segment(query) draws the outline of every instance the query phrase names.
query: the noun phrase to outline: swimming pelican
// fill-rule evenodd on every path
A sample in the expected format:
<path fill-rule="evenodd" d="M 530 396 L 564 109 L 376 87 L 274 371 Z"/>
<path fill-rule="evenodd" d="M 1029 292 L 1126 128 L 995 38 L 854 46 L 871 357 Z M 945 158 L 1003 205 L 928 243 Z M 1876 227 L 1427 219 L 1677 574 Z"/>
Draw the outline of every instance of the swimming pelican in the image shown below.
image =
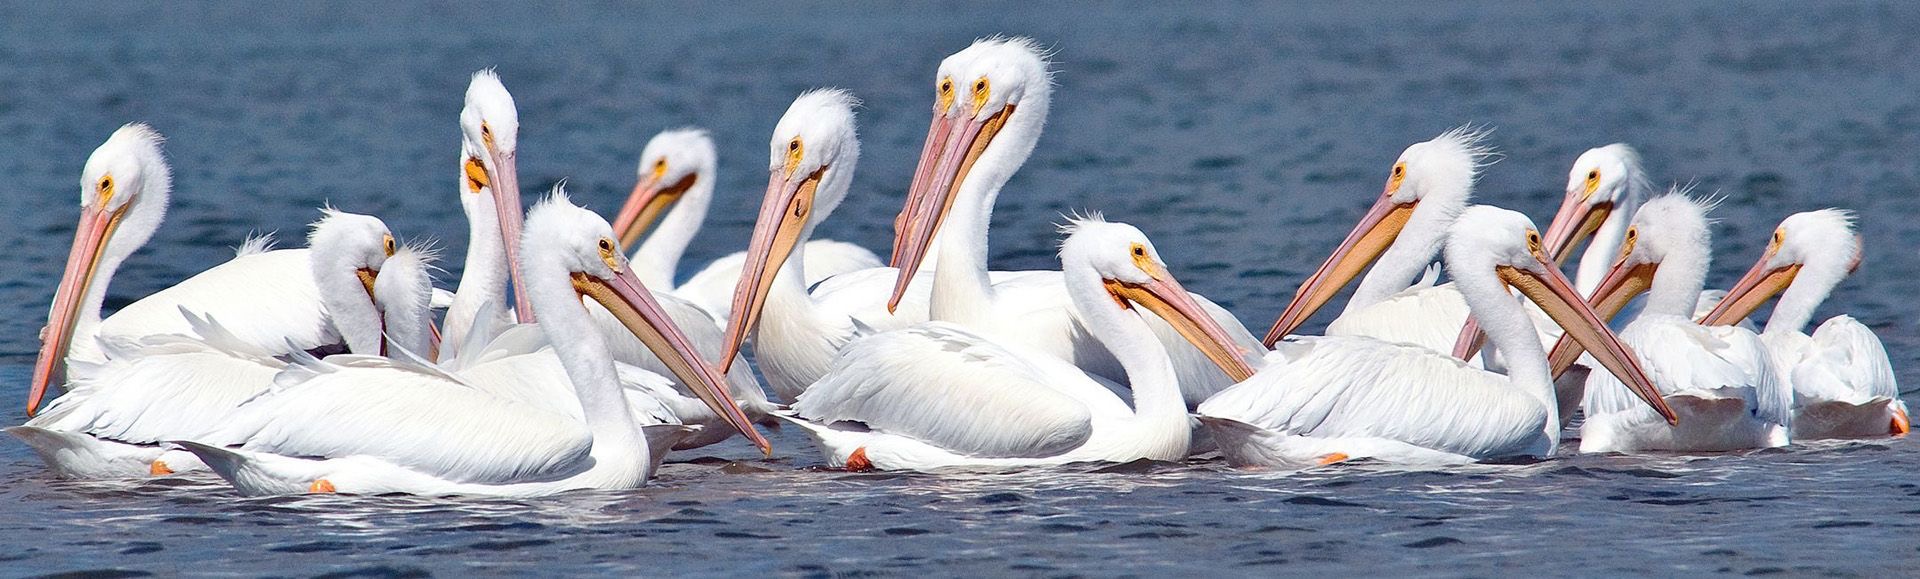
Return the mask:
<path fill-rule="evenodd" d="M 1544 235 L 1548 254 L 1560 264 L 1587 239 L 1592 241 L 1581 255 L 1574 282 L 1581 295 L 1589 297 L 1615 261 L 1631 220 L 1652 191 L 1652 186 L 1643 169 L 1638 152 L 1625 143 L 1615 143 L 1586 151 L 1576 159 L 1569 172 L 1563 202 Z M 1471 359 L 1480 345 L 1477 327 L 1470 318 L 1454 348 L 1455 356 Z M 1610 326 L 1618 332 L 1638 316 L 1644 300 L 1636 296 L 1611 318 Z M 1706 290 L 1701 295 L 1696 315 L 1706 314 L 1725 292 Z M 1548 333 L 1556 333 L 1553 327 L 1543 327 Z M 1744 322 L 1742 326 L 1752 330 L 1750 323 Z"/>
<path fill-rule="evenodd" d="M 1442 250 L 1450 224 L 1467 205 L 1478 171 L 1495 152 L 1483 143 L 1488 133 L 1463 126 L 1407 148 L 1393 165 L 1381 196 L 1335 251 L 1301 287 L 1263 340 L 1270 347 L 1299 327 L 1372 262 L 1378 261 L 1360 282 L 1341 315 L 1326 327 L 1327 336 L 1361 336 L 1422 346 L 1442 352 L 1451 351 L 1467 318 L 1468 305 L 1453 284 L 1436 284 L 1420 278 Z M 1551 322 L 1535 315 L 1536 327 Z"/>
<path fill-rule="evenodd" d="M 1811 336 L 1801 331 L 1836 285 L 1860 265 L 1862 242 L 1853 229 L 1852 214 L 1835 208 L 1794 214 L 1781 222 L 1758 262 L 1735 284 L 1725 300 L 1703 318 L 1702 324 L 1719 325 L 1744 318 L 1777 294 L 1780 298 L 1761 335 L 1794 395 L 1793 438 L 1810 439 L 1904 435 L 1910 430 L 1910 421 L 1884 346 L 1872 330 L 1848 315 L 1837 315 L 1822 323 Z"/>
<path fill-rule="evenodd" d="M 1462 211 L 1446 233 L 1445 261 L 1462 296 L 1485 327 L 1491 341 L 1507 353 L 1508 372 L 1503 375 L 1469 367 L 1456 358 L 1429 348 L 1354 336 L 1297 337 L 1281 343 L 1262 372 L 1203 403 L 1198 411 L 1225 457 L 1241 465 L 1301 465 L 1364 457 L 1407 462 L 1459 462 L 1518 456 L 1550 457 L 1560 442 L 1559 410 L 1542 347 L 1528 313 L 1508 292 L 1509 286 L 1536 304 L 1572 337 L 1589 346 L 1607 369 L 1620 376 L 1664 415 L 1670 416 L 1649 379 L 1632 356 L 1578 296 L 1544 251 L 1539 234 L 1523 214 L 1486 206 L 1474 206 Z"/>
<path fill-rule="evenodd" d="M 119 266 L 152 236 L 163 220 L 171 189 L 170 170 L 161 149 L 163 138 L 146 125 L 135 123 L 123 126 L 90 155 L 81 178 L 81 216 L 69 258 L 55 295 L 30 386 L 26 412 L 34 416 L 49 385 L 66 382 L 68 366 L 76 362 L 90 368 L 106 361 L 99 339 L 124 340 L 162 334 L 191 335 L 195 330 L 182 309 L 222 321 L 234 339 L 269 355 L 339 344 L 342 338 L 321 300 L 321 290 L 314 284 L 308 249 L 268 250 L 266 238 L 248 240 L 233 259 L 127 305 L 103 321 L 100 313 L 110 281 Z"/>
<path fill-rule="evenodd" d="M 534 207 L 526 221 L 523 261 L 525 288 L 584 411 L 584 421 L 481 392 L 429 366 L 381 358 L 297 360 L 273 393 L 254 400 L 235 413 L 229 433 L 243 433 L 235 449 L 181 442 L 245 495 L 311 492 L 540 496 L 575 489 L 616 489 L 643 486 L 673 438 L 686 434 L 683 425 L 644 425 L 632 412 L 618 384 L 615 364 L 581 299 L 589 298 L 609 309 L 736 428 L 766 447 L 728 395 L 719 375 L 702 361 L 632 273 L 607 222 L 559 195 Z"/>
<path fill-rule="evenodd" d="M 714 144 L 705 130 L 687 128 L 664 131 L 651 138 L 639 158 L 638 181 L 613 224 L 624 248 L 630 248 L 658 220 L 653 232 L 632 251 L 631 258 L 639 278 L 653 288 L 672 288 L 672 294 L 697 304 L 720 320 L 729 319 L 732 293 L 745 260 L 745 252 L 736 252 L 720 257 L 676 287 L 673 282 L 680 258 L 702 225 L 714 194 L 716 154 Z M 872 252 L 851 243 L 823 239 L 806 242 L 802 251 L 810 256 L 811 268 L 807 272 L 806 285 L 810 287 L 824 279 L 842 273 L 883 266 Z"/>
<path fill-rule="evenodd" d="M 454 372 L 480 362 L 482 355 L 461 350 L 491 344 L 494 338 L 488 331 L 503 331 L 511 326 L 500 304 L 505 303 L 510 281 L 516 288 L 520 268 L 514 260 L 519 250 L 522 214 L 516 169 L 518 116 L 512 96 L 491 70 L 474 73 L 461 116 L 462 142 L 462 205 L 470 225 L 469 246 L 461 281 L 447 312 L 439 357 L 447 362 L 444 368 Z M 656 374 L 674 376 L 670 367 L 631 335 L 614 316 L 596 305 L 587 305 L 616 360 Z M 685 332 L 703 355 L 713 356 L 723 347 L 719 321 L 693 303 L 664 293 L 654 296 L 660 306 Z M 772 420 L 765 415 L 773 408 L 748 367 L 726 372 L 732 393 L 756 420 Z M 697 446 L 728 437 L 731 430 L 708 428 L 682 441 Z M 528 323 L 534 316 L 521 292 L 514 291 L 518 322 Z M 690 385 L 676 382 L 675 389 L 691 397 Z"/>
<path fill-rule="evenodd" d="M 460 117 L 461 141 L 460 201 L 469 224 L 468 247 L 459 285 L 445 315 L 443 353 L 452 358 L 469 339 L 468 333 L 482 315 L 489 317 L 488 326 L 507 317 L 501 308 L 510 286 L 519 287 L 518 237 L 523 218 L 517 179 L 517 109 L 512 97 L 492 70 L 482 70 L 472 75 Z M 532 322 L 532 313 L 524 297 L 515 297 L 515 316 L 521 323 Z"/>
<path fill-rule="evenodd" d="M 1097 216 L 1069 223 L 1059 254 L 1069 293 L 1090 332 L 1119 359 L 1132 386 L 1132 406 L 1111 392 L 1101 379 L 1046 353 L 989 339 L 956 324 L 935 321 L 866 337 L 850 344 L 825 377 L 802 393 L 786 418 L 809 433 L 824 452 L 828 465 L 850 469 L 925 470 L 962 466 L 1015 467 L 1091 461 L 1178 460 L 1187 456 L 1192 431 L 1171 360 L 1138 307 L 1166 320 L 1198 348 L 1242 377 L 1253 374 L 1232 339 L 1171 275 L 1150 241 L 1132 225 L 1105 222 Z"/>
<path fill-rule="evenodd" d="M 1049 66 L 1038 44 L 1027 38 L 993 38 L 981 40 L 942 61 L 937 72 L 934 115 L 907 201 L 897 221 L 893 265 L 900 269 L 888 305 L 890 312 L 907 296 L 912 281 L 938 238 L 938 266 L 934 267 L 928 319 L 952 322 L 989 337 L 1045 351 L 1104 377 L 1117 380 L 1125 376 L 1124 367 L 1086 330 L 1085 321 L 1076 319 L 1064 279 L 1056 272 L 1025 272 L 999 280 L 987 270 L 987 234 L 993 205 L 1003 186 L 1033 150 L 1046 119 L 1052 91 Z M 1184 398 L 1193 405 L 1233 382 L 1221 367 L 1164 322 L 1149 319 L 1148 323 L 1172 355 Z M 1194 299 L 1249 353 L 1257 343 L 1237 319 L 1202 296 Z"/>
<path fill-rule="evenodd" d="M 1776 378 L 1774 363 L 1758 335 L 1742 328 L 1701 326 L 1692 320 L 1711 260 L 1707 205 L 1675 191 L 1645 202 L 1624 235 L 1619 258 L 1588 300 L 1604 319 L 1617 313 L 1629 298 L 1645 291 L 1647 298 L 1641 314 L 1620 333 L 1621 339 L 1634 348 L 1665 400 L 1681 419 L 1672 425 L 1631 398 L 1628 389 L 1610 376 L 1595 373 L 1586 381 L 1581 452 L 1611 452 L 1649 450 L 1716 451 L 1783 446 L 1789 443 L 1791 388 Z M 1556 345 L 1552 358 L 1564 361 L 1570 345 Z"/>
<path fill-rule="evenodd" d="M 195 326 L 191 334 L 161 334 L 139 338 L 109 337 L 99 339 L 106 356 L 99 363 L 76 363 L 75 377 L 66 393 L 20 427 L 7 430 L 29 445 L 55 473 L 71 478 L 129 478 L 186 470 L 187 466 L 153 464 L 162 451 L 158 443 L 175 438 L 200 436 L 218 427 L 224 414 L 271 385 L 275 374 L 286 365 L 272 351 L 259 348 L 226 328 L 247 322 L 204 317 L 182 306 L 176 314 Z M 373 297 L 380 273 L 395 250 L 394 239 L 380 219 L 328 209 L 310 235 L 310 278 L 320 289 L 324 308 L 335 333 L 343 335 L 353 352 L 380 353 L 383 323 Z"/>

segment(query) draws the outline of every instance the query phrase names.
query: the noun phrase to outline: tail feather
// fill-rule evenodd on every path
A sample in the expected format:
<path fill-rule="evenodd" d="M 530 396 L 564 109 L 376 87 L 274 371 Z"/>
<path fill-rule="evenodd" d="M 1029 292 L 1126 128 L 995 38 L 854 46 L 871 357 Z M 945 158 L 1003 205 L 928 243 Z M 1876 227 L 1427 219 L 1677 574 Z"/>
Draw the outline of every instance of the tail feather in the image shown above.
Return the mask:
<path fill-rule="evenodd" d="M 3 429 L 28 445 L 52 471 L 63 478 L 86 479 L 114 479 L 143 478 L 149 476 L 151 463 L 162 451 L 157 447 L 127 444 L 102 440 L 83 434 L 30 426 L 16 426 Z"/>
<path fill-rule="evenodd" d="M 323 462 L 284 457 L 235 449 L 223 448 L 190 441 L 169 441 L 195 455 L 219 476 L 227 481 L 243 494 L 252 496 L 301 493 L 309 490 L 314 481 L 324 478 L 326 472 Z"/>
<path fill-rule="evenodd" d="M 648 470 L 650 479 L 657 472 L 666 455 L 673 447 L 702 429 L 703 427 L 672 424 L 659 424 L 642 426 L 642 432 L 648 442 L 649 462 Z"/>

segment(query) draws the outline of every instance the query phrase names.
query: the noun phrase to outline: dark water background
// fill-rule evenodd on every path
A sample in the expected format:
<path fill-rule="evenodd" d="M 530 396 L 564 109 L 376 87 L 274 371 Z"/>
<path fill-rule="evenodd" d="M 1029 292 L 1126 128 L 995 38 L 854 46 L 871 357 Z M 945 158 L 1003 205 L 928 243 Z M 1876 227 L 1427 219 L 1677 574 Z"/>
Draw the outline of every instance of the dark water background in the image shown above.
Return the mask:
<path fill-rule="evenodd" d="M 721 149 L 720 199 L 687 263 L 743 248 L 761 186 L 767 132 L 794 95 L 810 86 L 845 86 L 867 101 L 860 118 L 865 154 L 852 194 L 821 234 L 883 249 L 923 133 L 936 63 L 978 35 L 1031 34 L 1057 49 L 1058 89 L 1046 137 L 1001 198 L 992 239 L 997 269 L 1051 268 L 1056 214 L 1086 207 L 1142 227 L 1185 281 L 1262 329 L 1371 199 L 1400 148 L 1465 122 L 1490 124 L 1505 158 L 1485 172 L 1478 199 L 1550 218 L 1571 160 L 1586 148 L 1620 140 L 1638 146 L 1657 182 L 1683 181 L 1722 195 L 1712 284 L 1727 285 L 1753 260 L 1778 219 L 1794 211 L 1837 205 L 1861 211 L 1868 261 L 1820 311 L 1856 315 L 1880 333 L 1904 382 L 1920 380 L 1915 307 L 1920 194 L 1920 7 L 1910 4 L 1566 4 L 1113 5 L 1094 10 L 1020 4 L 951 6 L 764 4 L 675 7 L 572 3 L 549 7 L 448 3 L 275 6 L 6 4 L 0 7 L 0 287 L 0 421 L 16 424 L 36 341 L 76 216 L 77 175 L 86 155 L 120 123 L 146 120 L 166 135 L 176 177 L 175 205 L 158 236 L 115 277 L 110 308 L 218 263 L 250 231 L 280 231 L 296 242 L 322 202 L 383 217 L 401 237 L 439 239 L 456 271 L 465 231 L 456 197 L 456 116 L 469 73 L 496 66 L 521 107 L 521 171 L 528 196 L 565 177 L 580 202 L 610 212 L 632 183 L 634 156 L 654 130 L 693 123 L 712 129 Z M 1358 464 L 1293 475 L 1237 472 L 1216 462 L 947 477 L 827 473 L 804 438 L 790 430 L 774 437 L 779 459 L 761 460 L 740 444 L 677 455 L 654 488 L 523 501 L 321 497 L 243 499 L 207 480 L 105 484 L 56 481 L 14 440 L 0 440 L 0 574 L 111 570 L 255 575 L 553 573 L 689 574 L 1252 575 L 1381 572 L 1450 575 L 1676 573 L 1911 575 L 1920 556 L 1920 450 L 1912 440 L 1802 445 L 1783 450 L 1704 456 L 1571 456 L 1538 464 L 1411 472 Z"/>

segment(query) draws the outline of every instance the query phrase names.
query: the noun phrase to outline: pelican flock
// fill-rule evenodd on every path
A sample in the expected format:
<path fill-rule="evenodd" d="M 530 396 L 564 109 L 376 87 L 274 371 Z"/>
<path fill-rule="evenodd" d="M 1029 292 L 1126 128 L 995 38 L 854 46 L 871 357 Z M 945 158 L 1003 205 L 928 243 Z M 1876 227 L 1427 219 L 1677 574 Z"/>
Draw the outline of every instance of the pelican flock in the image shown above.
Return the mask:
<path fill-rule="evenodd" d="M 935 471 L 1219 457 L 1238 467 L 1297 469 L 1358 460 L 1430 466 L 1593 453 L 1721 452 L 1785 446 L 1801 440 L 1906 436 L 1911 426 L 1886 349 L 1867 323 L 1839 314 L 1805 331 L 1832 292 L 1862 265 L 1854 214 L 1834 207 L 1787 216 L 1754 266 L 1725 292 L 1709 289 L 1714 204 L 1678 188 L 1658 196 L 1635 148 L 1614 142 L 1578 156 L 1548 227 L 1476 196 L 1475 185 L 1497 157 L 1490 128 L 1465 125 L 1403 148 L 1371 208 L 1298 289 L 1261 341 L 1231 311 L 1183 287 L 1146 232 L 1170 227 L 1109 221 L 1096 212 L 1062 219 L 1058 270 L 994 270 L 986 244 L 997 200 L 1022 195 L 1012 178 L 1040 145 L 1057 89 L 1051 56 L 1030 38 L 987 37 L 933 67 L 931 120 L 903 199 L 886 200 L 857 184 L 859 99 L 842 88 L 804 90 L 769 125 L 767 181 L 749 239 L 702 239 L 737 251 L 687 273 L 680 266 L 710 213 L 749 203 L 722 189 L 715 136 L 694 127 L 664 130 L 644 145 L 629 195 L 605 218 L 581 206 L 560 186 L 523 211 L 518 171 L 520 113 L 500 74 L 475 72 L 458 115 L 458 199 L 469 229 L 458 286 L 439 289 L 433 249 L 400 241 L 381 218 L 324 207 L 303 249 L 272 249 L 270 238 L 243 239 L 234 258 L 104 315 L 112 278 L 160 228 L 174 190 L 161 135 L 143 123 L 121 126 L 86 159 L 80 174 L 80 217 L 30 376 L 26 423 L 6 429 L 62 477 L 104 479 L 216 475 L 244 494 L 322 493 L 527 496 L 646 485 L 670 452 L 740 439 L 770 456 L 777 452 L 758 428 L 786 425 L 805 435 L 833 469 Z M 837 207 L 900 201 L 889 258 L 821 235 Z M 1360 283 L 1321 336 L 1301 331 L 1355 279 Z M 1777 297 L 1760 329 L 1745 319 Z M 1559 269 L 1584 244 L 1573 280 Z"/>

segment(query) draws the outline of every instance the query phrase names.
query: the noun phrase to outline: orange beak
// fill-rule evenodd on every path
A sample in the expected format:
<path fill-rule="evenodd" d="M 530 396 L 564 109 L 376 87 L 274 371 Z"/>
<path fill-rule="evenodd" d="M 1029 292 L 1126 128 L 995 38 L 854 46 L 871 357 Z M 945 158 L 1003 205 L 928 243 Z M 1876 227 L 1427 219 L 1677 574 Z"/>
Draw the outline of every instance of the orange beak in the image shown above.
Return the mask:
<path fill-rule="evenodd" d="M 1541 307 L 1544 312 L 1566 331 L 1564 335 L 1578 343 L 1592 353 L 1593 357 L 1671 424 L 1678 424 L 1677 415 L 1668 407 L 1660 393 L 1632 353 L 1580 297 L 1571 284 L 1544 253 L 1536 251 L 1534 257 L 1541 273 L 1509 266 L 1499 266 L 1498 271 L 1504 281 Z"/>
<path fill-rule="evenodd" d="M 785 171 L 777 169 L 772 173 L 731 305 L 732 316 L 728 323 L 719 371 L 724 374 L 728 371 L 748 333 L 756 329 L 769 289 L 780 269 L 796 247 L 809 222 L 815 193 L 827 168 L 823 166 L 804 178 L 796 180 L 789 179 Z"/>
<path fill-rule="evenodd" d="M 910 188 L 906 204 L 896 222 L 896 234 L 891 264 L 899 270 L 895 286 L 888 302 L 888 311 L 893 313 L 930 248 L 931 242 L 951 210 L 960 189 L 974 164 L 1013 114 L 1016 107 L 1010 104 L 986 118 L 949 119 L 937 112 L 916 171 L 915 186 Z"/>
<path fill-rule="evenodd" d="M 66 360 L 85 299 L 89 292 L 107 242 L 134 201 L 130 201 L 109 212 L 100 206 L 83 208 L 73 243 L 42 337 L 42 344 L 31 380 L 26 410 L 29 417 L 33 416 L 51 383 L 64 379 Z"/>
<path fill-rule="evenodd" d="M 573 274 L 573 286 L 578 293 L 594 300 L 606 308 L 705 403 L 765 453 L 771 455 L 770 443 L 758 433 L 730 395 L 722 375 L 701 359 L 682 332 L 674 325 L 641 282 L 632 274 L 631 269 L 623 266 L 617 269 L 610 280 L 582 273 Z"/>
<path fill-rule="evenodd" d="M 1410 218 L 1419 201 L 1400 203 L 1392 198 L 1394 186 L 1390 186 L 1326 261 L 1304 283 L 1265 337 L 1262 343 L 1270 348 L 1284 336 L 1293 332 L 1390 246 Z"/>

